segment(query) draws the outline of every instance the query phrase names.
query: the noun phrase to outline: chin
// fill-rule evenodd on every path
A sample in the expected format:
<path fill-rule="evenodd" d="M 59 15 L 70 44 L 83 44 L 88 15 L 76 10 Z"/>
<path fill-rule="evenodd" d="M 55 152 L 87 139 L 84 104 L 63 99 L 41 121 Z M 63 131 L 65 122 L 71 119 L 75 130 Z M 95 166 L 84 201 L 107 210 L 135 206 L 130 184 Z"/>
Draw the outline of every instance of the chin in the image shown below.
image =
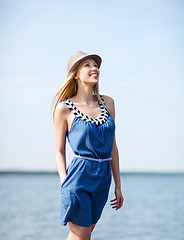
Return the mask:
<path fill-rule="evenodd" d="M 98 83 L 100 81 L 98 79 L 95 79 L 87 81 L 85 83 L 90 85 L 94 85 Z"/>
<path fill-rule="evenodd" d="M 97 79 L 93 78 L 95 79 L 90 79 L 91 82 L 98 83 L 99 81 L 98 77 Z"/>
<path fill-rule="evenodd" d="M 98 81 L 92 81 L 91 84 L 94 85 L 98 83 L 100 81 L 96 80 Z"/>

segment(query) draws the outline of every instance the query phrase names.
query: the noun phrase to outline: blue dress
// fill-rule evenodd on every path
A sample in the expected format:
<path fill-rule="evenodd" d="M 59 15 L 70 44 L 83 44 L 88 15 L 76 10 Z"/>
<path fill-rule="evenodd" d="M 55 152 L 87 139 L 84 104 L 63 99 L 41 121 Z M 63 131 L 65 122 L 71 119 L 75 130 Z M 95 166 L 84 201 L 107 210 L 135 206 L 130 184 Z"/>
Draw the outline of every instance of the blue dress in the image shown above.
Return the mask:
<path fill-rule="evenodd" d="M 90 118 L 78 110 L 74 104 L 69 99 L 64 99 L 63 101 L 71 110 L 75 116 L 71 125 L 70 132 L 67 132 L 67 137 L 70 145 L 75 155 L 73 159 L 70 163 L 66 171 L 67 175 L 62 183 L 61 188 L 61 225 L 66 225 L 68 221 L 69 221 L 80 226 L 88 227 L 92 224 L 96 224 L 100 217 L 107 200 L 112 177 L 109 158 L 112 150 L 115 130 L 115 124 L 113 119 L 102 104 L 99 101 L 99 105 L 101 109 L 101 117 L 98 119 Z M 102 96 L 101 97 L 104 103 Z"/>

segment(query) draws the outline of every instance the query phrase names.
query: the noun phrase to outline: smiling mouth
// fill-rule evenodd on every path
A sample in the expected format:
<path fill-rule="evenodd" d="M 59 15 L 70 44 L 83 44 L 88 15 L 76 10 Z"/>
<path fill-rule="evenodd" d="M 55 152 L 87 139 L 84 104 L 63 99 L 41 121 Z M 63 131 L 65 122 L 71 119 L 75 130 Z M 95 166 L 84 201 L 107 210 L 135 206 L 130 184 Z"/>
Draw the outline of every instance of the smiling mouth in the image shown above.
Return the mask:
<path fill-rule="evenodd" d="M 90 73 L 90 76 L 97 77 L 97 74 L 96 73 L 92 73 L 91 75 Z"/>

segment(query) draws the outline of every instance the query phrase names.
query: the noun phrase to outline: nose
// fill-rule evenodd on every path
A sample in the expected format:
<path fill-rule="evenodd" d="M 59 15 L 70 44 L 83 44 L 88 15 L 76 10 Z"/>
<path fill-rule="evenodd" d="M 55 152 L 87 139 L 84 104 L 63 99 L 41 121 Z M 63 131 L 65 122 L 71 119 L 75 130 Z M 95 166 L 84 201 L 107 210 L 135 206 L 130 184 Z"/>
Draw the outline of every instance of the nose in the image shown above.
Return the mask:
<path fill-rule="evenodd" d="M 94 66 L 93 65 L 92 70 L 94 70 L 98 71 L 98 67 Z"/>

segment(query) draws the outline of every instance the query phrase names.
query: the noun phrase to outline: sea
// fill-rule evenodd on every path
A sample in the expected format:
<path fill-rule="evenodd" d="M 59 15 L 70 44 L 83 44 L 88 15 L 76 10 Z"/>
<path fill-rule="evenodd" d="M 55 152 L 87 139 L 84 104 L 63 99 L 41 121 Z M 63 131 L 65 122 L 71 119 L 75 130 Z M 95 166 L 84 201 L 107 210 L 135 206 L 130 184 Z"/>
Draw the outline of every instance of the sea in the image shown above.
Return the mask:
<path fill-rule="evenodd" d="M 122 192 L 124 197 L 124 204 L 122 208 L 117 211 L 111 208 L 110 202 L 114 197 L 114 185 L 112 180 L 109 198 L 101 217 L 92 234 L 92 240 L 184 240 L 184 173 L 127 173 L 121 173 Z M 60 226 L 60 181 L 57 173 L 37 173 L 25 172 L 7 173 L 0 173 L 0 240 L 66 240 L 69 233 L 69 226 Z"/>

